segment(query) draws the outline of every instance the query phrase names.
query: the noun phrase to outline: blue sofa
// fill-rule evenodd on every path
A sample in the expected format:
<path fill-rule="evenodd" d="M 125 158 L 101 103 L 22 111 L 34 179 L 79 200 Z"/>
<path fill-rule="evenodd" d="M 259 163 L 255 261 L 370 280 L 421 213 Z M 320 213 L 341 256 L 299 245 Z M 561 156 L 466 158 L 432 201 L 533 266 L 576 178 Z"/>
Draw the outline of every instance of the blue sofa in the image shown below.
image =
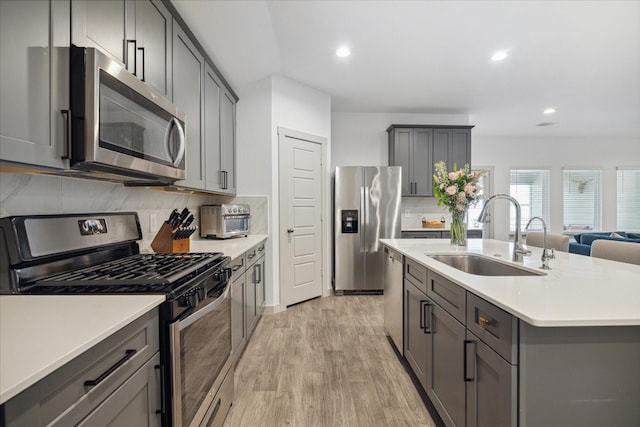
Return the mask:
<path fill-rule="evenodd" d="M 590 256 L 591 252 L 591 245 L 594 240 L 603 239 L 617 241 L 635 242 L 640 244 L 640 234 L 636 233 L 630 233 L 618 231 L 614 232 L 599 232 L 581 233 L 574 235 L 575 242 L 569 242 L 569 252 L 572 253 Z M 613 233 L 614 233 L 622 237 L 611 237 Z"/>

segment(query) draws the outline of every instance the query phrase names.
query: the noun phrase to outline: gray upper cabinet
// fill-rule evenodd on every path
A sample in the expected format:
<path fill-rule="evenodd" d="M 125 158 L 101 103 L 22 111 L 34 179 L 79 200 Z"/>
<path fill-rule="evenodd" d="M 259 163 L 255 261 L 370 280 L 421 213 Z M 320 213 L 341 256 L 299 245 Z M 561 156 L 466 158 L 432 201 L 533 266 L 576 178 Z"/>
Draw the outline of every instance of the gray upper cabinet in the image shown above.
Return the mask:
<path fill-rule="evenodd" d="M 389 165 L 394 166 L 402 166 L 402 196 L 432 196 L 432 175 L 430 166 L 432 154 L 433 133 L 431 129 L 420 129 L 398 128 L 390 131 L 389 138 Z"/>
<path fill-rule="evenodd" d="M 170 98 L 172 93 L 171 87 L 172 57 L 171 43 L 172 37 L 172 18 L 168 10 L 160 1 L 150 0 L 138 0 L 132 2 L 134 10 L 135 21 L 128 16 L 127 34 L 135 34 L 135 42 L 136 48 L 134 66 L 134 74 L 161 93 Z M 131 30 L 132 21 L 136 26 Z"/>
<path fill-rule="evenodd" d="M 98 48 L 104 53 L 123 64 L 127 64 L 127 57 L 126 53 L 127 45 L 126 21 L 127 17 L 127 0 L 73 0 L 71 4 L 72 19 L 71 30 L 72 43 L 77 46 Z"/>
<path fill-rule="evenodd" d="M 460 167 L 471 162 L 471 126 L 392 125 L 386 130 L 389 134 L 389 166 L 403 166 L 402 179 L 402 196 L 432 196 L 434 164 L 442 160 L 447 164 L 448 170 L 452 169 L 454 162 Z"/>
<path fill-rule="evenodd" d="M 205 171 L 206 181 L 205 186 L 207 190 L 217 191 L 222 189 L 224 180 L 224 176 L 221 172 L 221 133 L 220 129 L 221 121 L 220 113 L 221 103 L 221 84 L 209 64 L 205 65 L 205 131 L 204 129 L 206 158 Z"/>
<path fill-rule="evenodd" d="M 35 165 L 48 168 L 61 169 L 68 167 L 68 161 L 64 160 L 66 147 L 64 140 L 66 122 L 61 111 L 69 109 L 68 92 L 68 57 L 64 48 L 69 46 L 69 7 L 62 2 L 40 1 L 36 2 L 1 1 L 0 6 L 0 92 L 0 109 L 2 117 L 0 121 L 0 161 L 18 165 Z"/>
<path fill-rule="evenodd" d="M 203 93 L 204 58 L 196 48 L 181 27 L 176 24 L 173 28 L 173 101 L 186 115 L 186 180 L 176 181 L 176 186 L 198 189 L 206 189 L 205 178 L 205 155 L 202 135 Z"/>
<path fill-rule="evenodd" d="M 453 129 L 434 129 L 433 159 L 435 164 L 440 161 L 444 161 L 447 165 L 448 170 L 452 170 L 455 163 L 458 168 L 462 168 L 465 164 L 471 164 L 471 133 L 470 129 L 464 129 L 455 128 Z"/>
<path fill-rule="evenodd" d="M 236 103 L 234 96 L 228 90 L 224 90 L 221 97 L 220 106 L 220 133 L 221 137 L 220 142 L 220 152 L 221 158 L 220 169 L 223 180 L 222 180 L 220 189 L 225 193 L 232 194 L 236 194 L 235 157 L 235 147 L 236 111 L 235 107 Z"/>
<path fill-rule="evenodd" d="M 97 48 L 121 63 L 133 74 L 167 97 L 171 96 L 171 32 L 172 19 L 170 13 L 160 1 L 152 0 L 73 0 L 72 5 L 72 43 L 77 46 Z"/>

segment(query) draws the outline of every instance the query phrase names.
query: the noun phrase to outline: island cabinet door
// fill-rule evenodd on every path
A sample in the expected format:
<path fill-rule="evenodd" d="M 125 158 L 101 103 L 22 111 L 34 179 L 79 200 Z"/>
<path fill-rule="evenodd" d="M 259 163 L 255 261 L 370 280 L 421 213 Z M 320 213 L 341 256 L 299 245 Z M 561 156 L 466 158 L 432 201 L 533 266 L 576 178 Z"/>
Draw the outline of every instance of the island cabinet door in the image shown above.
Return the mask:
<path fill-rule="evenodd" d="M 465 342 L 465 327 L 436 303 L 430 306 L 427 322 L 431 325 L 431 332 L 427 341 L 427 361 L 428 367 L 426 392 L 447 427 L 465 427 L 465 393 L 463 349 Z"/>
<path fill-rule="evenodd" d="M 413 285 L 411 281 L 405 279 L 405 298 L 404 305 L 405 309 L 404 328 L 405 333 L 404 340 L 404 355 L 409 365 L 425 390 L 427 385 L 426 379 L 427 369 L 427 354 L 426 352 L 427 346 L 428 324 L 425 328 L 425 316 L 428 309 L 428 301 L 426 295 Z"/>
<path fill-rule="evenodd" d="M 466 385 L 467 413 L 467 427 L 517 427 L 517 366 L 510 364 L 472 333 L 467 330 L 467 338 L 465 342 L 464 353 L 465 358 L 464 377 Z"/>

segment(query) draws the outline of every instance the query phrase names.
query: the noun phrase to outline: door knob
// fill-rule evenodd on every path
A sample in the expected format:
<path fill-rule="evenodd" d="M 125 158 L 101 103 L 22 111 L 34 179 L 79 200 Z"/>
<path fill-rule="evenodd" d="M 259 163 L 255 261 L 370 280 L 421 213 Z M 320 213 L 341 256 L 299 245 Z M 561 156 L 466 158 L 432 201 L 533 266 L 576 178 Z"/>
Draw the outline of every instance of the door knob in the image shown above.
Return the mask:
<path fill-rule="evenodd" d="M 288 228 L 287 231 L 289 233 L 293 233 L 294 231 L 294 229 L 292 228 Z"/>

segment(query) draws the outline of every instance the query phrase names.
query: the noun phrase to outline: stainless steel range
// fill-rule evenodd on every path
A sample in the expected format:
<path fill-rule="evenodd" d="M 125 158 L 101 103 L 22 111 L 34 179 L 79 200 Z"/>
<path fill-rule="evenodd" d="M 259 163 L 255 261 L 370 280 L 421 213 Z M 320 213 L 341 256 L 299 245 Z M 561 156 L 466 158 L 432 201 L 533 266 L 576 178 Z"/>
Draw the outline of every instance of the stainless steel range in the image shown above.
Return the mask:
<path fill-rule="evenodd" d="M 159 414 L 165 426 L 221 425 L 228 411 L 233 393 L 233 371 L 231 357 L 230 292 L 229 287 L 231 271 L 227 266 L 229 258 L 220 253 L 141 254 L 137 242 L 142 236 L 137 212 L 59 215 L 15 216 L 0 219 L 0 293 L 5 294 L 130 294 L 154 293 L 166 295 L 167 301 L 161 305 L 161 369 L 163 373 L 163 400 Z"/>

